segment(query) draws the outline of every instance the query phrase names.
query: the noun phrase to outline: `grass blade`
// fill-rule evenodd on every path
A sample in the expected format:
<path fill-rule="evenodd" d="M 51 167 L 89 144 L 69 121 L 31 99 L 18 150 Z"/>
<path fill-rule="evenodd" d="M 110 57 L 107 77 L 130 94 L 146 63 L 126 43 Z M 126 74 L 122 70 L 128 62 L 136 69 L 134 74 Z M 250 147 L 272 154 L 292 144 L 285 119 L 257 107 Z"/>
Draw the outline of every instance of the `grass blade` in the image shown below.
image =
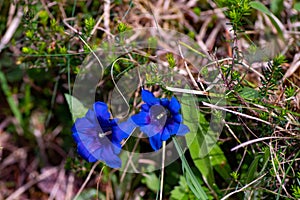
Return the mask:
<path fill-rule="evenodd" d="M 187 183 L 188 181 L 188 184 L 190 180 L 190 184 L 189 184 L 190 188 L 197 198 L 203 200 L 208 199 L 208 198 L 202 187 L 196 178 L 196 177 L 192 171 L 184 155 L 184 153 L 179 144 L 176 138 L 177 137 L 174 137 L 172 138 L 178 153 L 180 156 L 182 162 L 182 166 L 186 175 Z"/>

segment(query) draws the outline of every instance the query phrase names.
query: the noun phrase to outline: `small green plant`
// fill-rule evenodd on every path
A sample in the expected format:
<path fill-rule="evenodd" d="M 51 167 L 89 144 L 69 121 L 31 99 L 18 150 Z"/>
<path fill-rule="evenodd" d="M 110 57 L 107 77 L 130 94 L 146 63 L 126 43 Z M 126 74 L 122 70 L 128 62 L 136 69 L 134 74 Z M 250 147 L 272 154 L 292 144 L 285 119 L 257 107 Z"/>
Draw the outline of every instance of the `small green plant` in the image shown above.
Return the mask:
<path fill-rule="evenodd" d="M 272 92 L 276 90 L 280 79 L 283 77 L 282 69 L 281 65 L 287 61 L 283 55 L 277 55 L 273 60 L 268 62 L 267 67 L 264 68 L 263 73 L 264 77 L 265 78 L 261 79 L 262 85 L 262 87 L 260 87 L 260 92 L 259 92 L 261 99 L 268 99 L 269 96 L 273 94 Z"/>
<path fill-rule="evenodd" d="M 216 3 L 221 7 L 227 7 L 227 11 L 225 12 L 231 23 L 234 31 L 241 31 L 243 26 L 245 25 L 246 17 L 247 16 L 249 16 L 251 12 L 251 8 L 249 2 L 250 4 L 251 0 L 216 0 Z"/>
<path fill-rule="evenodd" d="M 95 25 L 95 20 L 91 17 L 87 18 L 84 20 L 86 34 L 89 35 L 93 29 Z"/>
<path fill-rule="evenodd" d="M 173 55 L 174 54 L 168 53 L 166 56 L 167 60 L 169 64 L 169 66 L 172 70 L 176 65 L 176 61 Z"/>
<path fill-rule="evenodd" d="M 238 179 L 240 175 L 238 172 L 234 171 L 231 173 L 230 174 L 234 180 L 234 181 L 238 181 Z"/>
<path fill-rule="evenodd" d="M 294 96 L 295 96 L 296 92 L 296 88 L 291 86 L 290 86 L 286 88 L 285 92 L 286 98 L 290 98 Z"/>
<path fill-rule="evenodd" d="M 299 199 L 300 197 L 300 186 L 296 185 L 292 185 L 291 187 L 293 192 L 292 194 L 295 198 Z"/>
<path fill-rule="evenodd" d="M 126 23 L 120 22 L 117 27 L 118 34 L 119 33 L 121 33 L 126 31 L 130 29 L 129 28 L 128 25 L 124 24 Z"/>

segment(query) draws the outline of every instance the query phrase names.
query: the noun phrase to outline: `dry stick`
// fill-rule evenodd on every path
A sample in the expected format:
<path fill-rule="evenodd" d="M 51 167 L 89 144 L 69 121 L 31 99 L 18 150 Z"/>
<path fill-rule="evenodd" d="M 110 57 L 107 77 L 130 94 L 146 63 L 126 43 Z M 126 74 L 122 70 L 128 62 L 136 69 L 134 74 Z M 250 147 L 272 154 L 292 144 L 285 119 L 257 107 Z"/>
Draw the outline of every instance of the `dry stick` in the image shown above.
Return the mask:
<path fill-rule="evenodd" d="M 15 13 L 16 8 L 16 4 L 12 3 L 10 5 L 8 16 L 7 22 L 6 26 L 8 27 L 12 21 L 14 13 Z"/>
<path fill-rule="evenodd" d="M 109 31 L 110 33 L 110 26 L 109 28 L 110 20 L 110 0 L 105 0 L 104 3 L 104 15 L 103 13 L 104 17 L 104 26 L 108 33 Z"/>
<path fill-rule="evenodd" d="M 96 185 L 97 191 L 97 198 L 96 199 L 98 200 L 99 198 L 99 184 L 102 177 L 102 173 L 105 167 L 106 166 L 103 166 L 99 174 L 99 176 L 97 180 L 97 187 Z"/>
<path fill-rule="evenodd" d="M 3 148 L 4 147 L 0 146 L 0 162 L 2 160 Z"/>
<path fill-rule="evenodd" d="M 73 173 L 69 173 L 71 174 L 68 176 L 68 182 L 66 190 L 66 194 L 65 196 L 66 200 L 71 200 L 72 198 L 74 186 L 74 182 L 75 178 Z"/>
<path fill-rule="evenodd" d="M 242 143 L 241 142 L 235 134 L 230 127 L 225 121 L 224 119 L 223 122 L 227 128 L 230 133 L 231 133 L 238 143 Z"/>
<path fill-rule="evenodd" d="M 43 138 L 43 134 L 41 130 L 37 128 L 36 127 L 33 131 L 33 135 L 34 135 L 40 150 L 41 156 L 42 161 L 47 165 L 48 164 L 48 160 L 46 152 L 45 145 Z M 33 126 L 37 127 L 38 125 L 36 121 L 38 121 L 34 119 L 32 120 L 33 122 Z M 45 132 L 44 130 L 43 132 Z"/>
<path fill-rule="evenodd" d="M 19 196 L 35 184 L 49 177 L 55 173 L 56 171 L 56 169 L 54 168 L 49 170 L 48 169 L 47 173 L 43 173 L 39 175 L 36 179 L 28 182 L 24 185 L 19 188 L 6 199 L 7 200 L 19 199 L 18 198 Z"/>
<path fill-rule="evenodd" d="M 166 86 L 166 89 L 173 92 L 186 93 L 190 94 L 203 95 L 208 95 L 210 94 L 206 91 L 193 90 L 187 89 L 177 88 Z"/>
<path fill-rule="evenodd" d="M 129 155 L 128 162 L 127 162 L 121 177 L 120 180 L 120 182 L 123 182 L 124 178 L 125 178 L 125 174 L 129 166 L 129 164 L 132 164 L 132 167 L 134 167 L 132 161 L 132 159 L 133 153 Z M 134 152 L 138 145 L 138 143 L 140 139 L 141 135 L 142 137 L 142 132 L 141 134 L 140 132 L 139 137 L 136 142 L 133 148 L 132 152 Z"/>
<path fill-rule="evenodd" d="M 165 153 L 166 141 L 163 141 L 163 147 L 162 145 L 163 150 L 162 155 L 162 162 L 161 175 L 160 190 L 160 198 L 158 199 L 162 200 L 163 196 L 163 183 L 164 175 L 165 159 Z"/>
<path fill-rule="evenodd" d="M 17 14 L 12 21 L 5 34 L 2 38 L 0 42 L 0 54 L 1 52 L 5 47 L 11 39 L 13 35 L 18 27 L 21 21 L 23 14 L 22 8 L 21 6 L 18 10 Z"/>
<path fill-rule="evenodd" d="M 91 32 L 89 37 L 88 37 L 87 41 L 89 41 L 92 35 L 94 35 L 95 31 L 99 28 L 98 27 L 102 20 L 104 16 L 104 14 L 102 15 L 101 16 L 98 20 Z"/>
<path fill-rule="evenodd" d="M 200 89 L 191 72 L 189 68 L 188 67 L 187 62 L 186 62 L 181 49 L 181 47 L 178 43 L 178 47 L 180 54 L 181 57 L 184 61 L 184 63 L 186 70 L 187 71 L 190 78 L 194 86 L 197 90 L 201 90 Z"/>
<path fill-rule="evenodd" d="M 66 13 L 61 2 L 58 2 L 59 9 L 62 15 L 63 19 L 66 19 L 67 17 Z"/>
<path fill-rule="evenodd" d="M 256 120 L 271 126 L 274 124 L 271 123 L 256 117 L 253 117 L 249 115 L 241 113 L 234 111 L 218 106 L 214 105 L 204 102 L 203 103 L 202 101 L 203 105 L 213 108 L 221 110 L 235 114 L 239 116 L 241 116 L 251 119 Z M 277 125 L 276 124 L 274 128 L 278 129 L 282 131 L 286 131 L 285 129 Z M 289 132 L 287 133 L 291 133 L 290 134 L 295 136 L 297 134 Z"/>
<path fill-rule="evenodd" d="M 242 62 L 238 63 L 240 64 L 248 69 L 249 69 L 253 72 L 259 76 L 259 77 L 264 79 L 264 76 L 253 68 L 245 63 L 246 62 Z M 232 58 L 226 58 L 222 59 L 219 60 L 215 61 L 214 61 L 210 63 L 209 63 L 203 67 L 209 67 L 207 66 L 213 65 L 226 61 L 232 61 Z"/>
<path fill-rule="evenodd" d="M 69 21 L 77 19 L 74 17 L 69 17 L 71 18 L 67 18 L 63 19 L 63 23 L 70 29 L 75 33 L 81 35 L 82 35 L 82 32 L 76 29 L 67 22 Z M 65 33 L 68 34 L 70 33 Z"/>
<path fill-rule="evenodd" d="M 76 200 L 79 196 L 87 184 L 90 179 L 92 175 L 92 174 L 97 166 L 101 161 L 99 159 L 92 167 L 85 181 L 79 190 L 74 198 L 74 200 Z"/>
<path fill-rule="evenodd" d="M 264 174 L 255 180 L 253 181 L 241 188 L 228 194 L 221 199 L 221 200 L 225 200 L 226 199 L 232 195 L 234 194 L 242 191 L 251 185 L 263 178 L 267 173 Z"/>
<path fill-rule="evenodd" d="M 275 137 L 267 137 L 259 138 L 245 142 L 231 149 L 231 151 L 234 151 L 242 147 L 244 147 L 251 144 L 262 141 L 272 139 L 294 139 L 290 137 L 279 137 L 273 136 Z"/>
<path fill-rule="evenodd" d="M 217 24 L 213 30 L 212 30 L 207 39 L 205 43 L 205 45 L 208 49 L 212 49 L 214 47 L 217 36 L 222 27 L 222 24 L 221 23 L 217 23 Z"/>
<path fill-rule="evenodd" d="M 55 199 L 57 193 L 59 189 L 59 187 L 61 183 L 63 178 L 64 178 L 65 174 L 64 167 L 63 168 L 64 164 L 64 161 L 62 165 L 61 164 L 61 168 L 60 170 L 56 181 L 54 185 L 50 194 L 49 200 L 51 200 Z"/>
<path fill-rule="evenodd" d="M 269 142 L 270 152 L 271 158 L 273 169 L 275 173 L 276 177 L 280 184 L 282 183 L 282 181 L 279 175 L 279 172 L 277 172 L 276 167 L 274 161 L 273 153 L 276 158 L 276 155 L 273 149 L 271 142 Z M 287 195 L 287 196 L 291 197 L 291 196 L 287 191 L 284 185 L 285 184 L 282 184 L 282 188 L 283 188 Z M 277 159 L 276 159 L 277 161 L 279 160 Z"/>
<path fill-rule="evenodd" d="M 243 155 L 239 164 L 235 171 L 236 172 L 238 172 L 240 169 L 243 163 L 246 156 L 247 150 L 247 146 L 244 150 Z M 232 179 L 226 190 L 225 191 L 229 191 L 233 182 L 233 181 Z M 224 193 L 226 194 L 228 192 Z"/>

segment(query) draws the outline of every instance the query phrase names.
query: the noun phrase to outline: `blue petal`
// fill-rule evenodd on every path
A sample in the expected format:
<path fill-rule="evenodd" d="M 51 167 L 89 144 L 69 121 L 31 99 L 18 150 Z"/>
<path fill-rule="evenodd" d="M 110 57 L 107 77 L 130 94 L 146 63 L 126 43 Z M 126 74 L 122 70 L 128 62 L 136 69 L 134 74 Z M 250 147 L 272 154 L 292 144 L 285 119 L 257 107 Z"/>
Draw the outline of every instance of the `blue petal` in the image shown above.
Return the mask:
<path fill-rule="evenodd" d="M 117 156 L 121 150 L 121 146 L 120 142 L 125 138 L 128 137 L 128 134 L 119 128 L 117 123 L 117 119 L 110 119 L 110 113 L 108 112 L 108 108 L 106 104 L 102 102 L 95 102 L 93 110 L 89 109 L 85 116 L 85 117 L 77 119 L 72 127 L 72 136 L 74 140 L 77 144 L 77 150 L 79 155 L 89 162 L 94 162 L 100 160 L 104 162 L 109 166 L 115 168 L 121 167 L 121 159 Z M 111 131 L 113 132 L 109 135 L 103 138 L 99 138 L 99 133 L 104 132 Z M 124 129 L 129 130 L 132 126 L 136 127 L 133 121 L 130 127 L 127 123 L 126 125 L 121 123 Z"/>
<path fill-rule="evenodd" d="M 149 137 L 151 137 L 162 131 L 163 127 L 152 124 L 151 124 L 144 126 L 140 127 L 140 130 L 144 133 Z"/>
<path fill-rule="evenodd" d="M 180 109 L 180 105 L 178 101 L 175 97 L 172 97 L 171 99 L 168 107 L 171 113 L 171 114 L 175 115 L 176 113 L 177 115 Z"/>
<path fill-rule="evenodd" d="M 101 160 L 105 162 L 109 167 L 114 168 L 120 168 L 122 166 L 122 162 L 120 158 L 115 154 L 114 153 L 112 148 L 111 147 L 107 149 L 106 150 L 106 151 L 101 152 L 100 159 L 98 160 Z"/>
<path fill-rule="evenodd" d="M 97 150 L 93 152 L 93 156 L 99 160 L 100 160 L 106 163 L 109 167 L 114 168 L 120 168 L 121 166 L 121 161 L 120 159 L 114 152 L 111 145 L 107 144 L 102 148 L 98 149 Z"/>
<path fill-rule="evenodd" d="M 165 107 L 167 107 L 168 106 L 170 102 L 168 98 L 161 98 L 160 100 L 160 104 Z"/>
<path fill-rule="evenodd" d="M 161 136 L 161 140 L 164 141 L 168 140 L 170 137 L 170 133 L 167 127 L 165 127 L 163 131 Z"/>
<path fill-rule="evenodd" d="M 98 102 L 94 103 L 94 111 L 97 117 L 99 123 L 103 131 L 104 132 L 110 131 L 109 130 L 111 125 L 110 122 L 110 113 L 108 112 L 108 108 L 106 104 L 103 102 Z"/>
<path fill-rule="evenodd" d="M 103 102 L 98 102 L 100 101 L 96 102 L 95 102 L 93 107 L 97 117 L 98 118 L 100 117 L 102 119 L 110 119 L 110 113 L 108 112 L 108 108 L 106 104 Z"/>
<path fill-rule="evenodd" d="M 175 121 L 179 123 L 183 122 L 182 121 L 182 115 L 180 114 L 177 114 L 173 115 L 174 122 Z"/>
<path fill-rule="evenodd" d="M 114 126 L 112 129 L 112 131 L 111 142 L 119 146 L 120 146 L 121 141 L 124 139 L 128 138 L 129 135 L 125 132 L 121 130 L 118 126 Z"/>
<path fill-rule="evenodd" d="M 117 124 L 117 126 L 123 133 L 124 131 L 123 135 L 125 133 L 124 137 L 123 139 L 127 138 L 134 130 L 137 126 L 130 117 L 127 121 Z"/>
<path fill-rule="evenodd" d="M 180 126 L 176 134 L 176 135 L 180 136 L 184 136 L 186 133 L 190 132 L 190 129 L 188 128 L 189 127 L 183 124 L 180 124 Z"/>
<path fill-rule="evenodd" d="M 159 133 L 149 138 L 150 144 L 152 148 L 156 151 L 160 149 L 162 145 L 161 134 Z"/>
<path fill-rule="evenodd" d="M 141 109 L 141 110 L 145 112 L 149 112 L 150 108 L 151 107 L 147 104 L 142 104 Z"/>
<path fill-rule="evenodd" d="M 81 156 L 86 160 L 89 162 L 94 162 L 98 160 L 93 156 L 90 154 L 90 153 L 82 143 L 79 143 L 77 147 L 77 150 L 80 156 Z"/>
<path fill-rule="evenodd" d="M 158 104 L 159 103 L 159 99 L 155 97 L 152 93 L 147 90 L 142 90 L 142 100 L 146 103 L 151 106 L 152 105 Z"/>
<path fill-rule="evenodd" d="M 76 132 L 72 134 L 72 136 L 76 143 L 82 142 L 81 141 L 79 136 L 80 135 Z"/>
<path fill-rule="evenodd" d="M 85 117 L 84 117 L 80 119 L 85 119 L 91 122 L 97 122 L 97 118 L 94 110 L 89 109 L 86 114 Z"/>
<path fill-rule="evenodd" d="M 166 129 L 167 127 L 170 133 L 170 135 L 175 135 L 177 132 L 180 126 L 180 123 L 178 123 L 174 121 L 168 123 Z"/>
<path fill-rule="evenodd" d="M 72 127 L 72 132 L 78 132 L 79 129 L 80 131 L 85 133 L 90 134 L 90 130 L 97 129 L 101 128 L 100 127 L 98 123 L 95 115 L 93 111 L 92 110 L 88 110 L 86 117 L 76 119 L 76 120 L 73 126 Z"/>
<path fill-rule="evenodd" d="M 149 124 L 150 122 L 150 118 L 148 113 L 146 112 L 141 111 L 141 112 L 137 114 L 132 116 L 131 118 L 134 123 L 139 126 L 143 126 Z"/>
<path fill-rule="evenodd" d="M 72 134 L 72 136 L 74 140 L 77 144 L 80 143 L 90 143 L 96 140 L 94 139 L 97 139 L 97 136 L 91 136 L 83 134 L 81 134 L 77 132 L 76 132 Z"/>

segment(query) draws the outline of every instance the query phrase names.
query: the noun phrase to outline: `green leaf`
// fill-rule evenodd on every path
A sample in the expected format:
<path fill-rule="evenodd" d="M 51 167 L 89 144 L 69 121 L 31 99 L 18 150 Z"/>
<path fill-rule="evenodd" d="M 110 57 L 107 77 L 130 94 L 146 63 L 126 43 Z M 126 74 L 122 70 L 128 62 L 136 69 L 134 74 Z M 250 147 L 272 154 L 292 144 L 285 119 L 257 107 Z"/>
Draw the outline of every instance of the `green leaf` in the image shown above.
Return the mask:
<path fill-rule="evenodd" d="M 208 198 L 201 185 L 192 171 L 185 157 L 184 158 L 184 153 L 179 144 L 176 138 L 177 137 L 172 137 L 174 144 L 178 153 L 180 157 L 181 158 L 183 171 L 186 177 L 186 179 L 188 183 L 189 188 L 190 188 L 198 200 L 199 199 L 203 200 L 208 199 Z"/>
<path fill-rule="evenodd" d="M 211 163 L 211 164 L 213 167 L 224 180 L 229 182 L 231 178 L 230 175 L 231 169 L 225 156 L 223 151 L 222 150 L 219 146 L 220 145 L 215 145 L 211 151 L 210 151 L 209 155 Z"/>
<path fill-rule="evenodd" d="M 275 27 L 279 35 L 283 38 L 283 33 L 279 25 L 277 24 L 280 23 L 280 22 L 276 16 L 270 11 L 269 10 L 265 5 L 260 2 L 256 1 L 254 1 L 249 3 L 251 7 L 267 15 L 271 21 L 272 23 Z"/>
<path fill-rule="evenodd" d="M 254 180 L 255 177 L 257 173 L 257 168 L 259 160 L 262 157 L 260 156 L 256 156 L 250 166 L 248 170 L 247 178 L 246 179 L 246 183 L 250 183 L 253 179 Z"/>
<path fill-rule="evenodd" d="M 17 120 L 21 125 L 23 124 L 22 115 L 19 108 L 14 99 L 11 92 L 7 82 L 7 80 L 3 72 L 0 69 L 0 79 L 1 87 L 3 91 L 6 96 L 6 99 L 9 105 L 12 112 Z"/>
<path fill-rule="evenodd" d="M 185 176 L 181 176 L 179 182 L 179 186 L 175 186 L 171 193 L 170 199 L 173 200 L 188 200 L 192 197 L 195 197 L 192 199 L 195 199 L 196 198 L 190 190 L 187 183 L 185 178 L 183 177 Z"/>
<path fill-rule="evenodd" d="M 67 101 L 70 111 L 72 115 L 73 121 L 74 121 L 78 118 L 79 118 L 83 117 L 87 112 L 88 110 L 89 109 L 85 107 L 77 98 L 66 93 L 65 92 L 65 97 Z"/>
<path fill-rule="evenodd" d="M 241 91 L 240 93 L 239 91 L 240 96 L 245 99 L 253 100 L 257 98 L 259 93 L 255 89 L 248 87 L 243 87 Z"/>
<path fill-rule="evenodd" d="M 201 173 L 204 181 L 212 188 L 215 184 L 214 169 L 226 180 L 230 180 L 230 174 L 231 170 L 226 158 L 222 150 L 217 144 L 217 134 L 210 127 L 210 125 L 203 114 L 199 112 L 195 108 L 194 102 L 185 96 L 183 96 L 181 100 L 182 104 L 182 109 L 181 107 L 184 122 L 190 129 L 190 133 L 186 134 L 185 138 L 188 146 L 189 147 L 189 151 L 195 165 Z M 217 118 L 215 123 L 222 123 Z"/>
<path fill-rule="evenodd" d="M 294 4 L 293 8 L 299 12 L 300 10 L 300 2 L 298 2 Z"/>
<path fill-rule="evenodd" d="M 157 192 L 159 188 L 158 187 L 160 184 L 159 178 L 157 177 L 155 173 L 150 173 L 152 174 L 148 174 L 147 177 L 143 177 L 142 181 L 141 179 L 142 183 L 146 184 L 148 188 L 154 192 Z"/>
<path fill-rule="evenodd" d="M 205 182 L 212 186 L 215 182 L 213 172 L 213 168 L 210 161 L 209 156 L 207 156 L 207 148 L 204 134 L 205 132 L 204 128 L 207 128 L 209 125 L 204 116 L 199 113 L 195 107 L 195 103 L 191 99 L 184 95 L 181 100 L 182 104 L 181 109 L 184 121 L 184 124 L 188 126 L 191 131 L 185 136 L 187 144 L 188 145 L 190 154 L 193 160 L 195 165 L 201 173 Z M 199 127 L 199 121 L 203 124 Z"/>
<path fill-rule="evenodd" d="M 265 170 L 267 166 L 270 159 L 270 151 L 268 147 L 266 147 L 264 152 L 262 164 L 263 167 L 262 168 L 260 171 L 261 171 L 260 174 L 264 174 L 263 173 Z"/>
<path fill-rule="evenodd" d="M 283 9 L 284 8 L 283 4 L 283 0 L 272 0 L 271 3 L 271 11 L 275 14 L 277 15 L 280 14 L 280 13 Z"/>
<path fill-rule="evenodd" d="M 97 195 L 97 191 L 98 193 L 98 199 L 106 199 L 104 194 L 98 191 L 96 190 L 98 189 L 91 188 L 89 189 L 87 189 L 82 192 L 78 197 L 78 198 L 75 199 L 77 200 L 81 200 L 92 199 L 96 199 Z"/>

